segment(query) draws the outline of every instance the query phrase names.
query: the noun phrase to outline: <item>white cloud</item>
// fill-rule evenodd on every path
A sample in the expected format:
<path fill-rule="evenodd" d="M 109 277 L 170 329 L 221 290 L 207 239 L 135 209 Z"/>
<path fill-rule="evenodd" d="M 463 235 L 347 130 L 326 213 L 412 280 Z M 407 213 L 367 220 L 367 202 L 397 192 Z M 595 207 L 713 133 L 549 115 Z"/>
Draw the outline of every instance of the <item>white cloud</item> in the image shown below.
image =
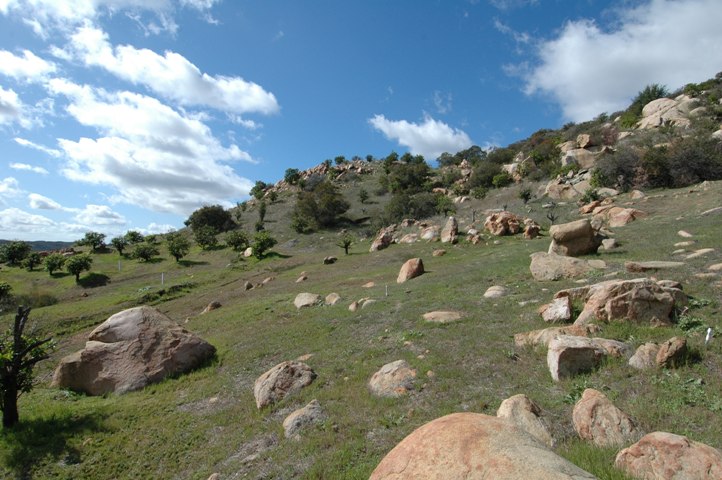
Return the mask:
<path fill-rule="evenodd" d="M 49 198 L 39 194 L 31 193 L 28 197 L 30 207 L 34 209 L 53 210 L 65 210 L 60 204 Z"/>
<path fill-rule="evenodd" d="M 176 111 L 153 98 L 129 92 L 111 93 L 57 79 L 49 82 L 51 92 L 65 95 L 70 100 L 66 110 L 81 124 L 97 129 L 102 136 L 96 139 L 82 138 L 76 140 L 60 139 L 59 144 L 68 160 L 63 171 L 64 175 L 72 180 L 115 187 L 118 193 L 110 198 L 114 201 L 128 203 L 152 210 L 187 215 L 205 203 L 219 203 L 230 206 L 228 198 L 238 198 L 248 193 L 253 184 L 250 180 L 238 176 L 230 166 L 220 162 L 240 160 L 254 162 L 249 154 L 239 149 L 237 145 L 223 146 L 200 119 Z"/>
<path fill-rule="evenodd" d="M 4 210 L 0 211 L 0 235 L 7 239 L 7 234 L 13 238 L 24 239 L 28 238 L 22 238 L 22 234 L 29 234 L 33 235 L 34 239 L 41 238 L 35 236 L 36 232 L 42 231 L 46 227 L 55 226 L 55 222 L 43 216 L 31 214 L 16 208 L 9 208 Z"/>
<path fill-rule="evenodd" d="M 45 168 L 40 167 L 22 163 L 10 163 L 9 166 L 11 169 L 27 171 L 31 171 L 35 173 L 46 175 L 49 173 Z"/>
<path fill-rule="evenodd" d="M 101 225 L 126 225 L 127 222 L 124 216 L 114 211 L 110 207 L 103 205 L 97 205 L 89 204 L 74 217 L 75 221 L 88 225 L 96 226 Z"/>
<path fill-rule="evenodd" d="M 12 177 L 7 177 L 0 180 L 0 204 L 4 203 L 4 198 L 9 198 L 16 197 L 22 194 L 22 190 L 20 190 L 18 181 Z"/>
<path fill-rule="evenodd" d="M 452 111 L 453 98 L 452 93 L 448 92 L 435 91 L 433 95 L 433 102 L 436 109 L 439 114 L 446 114 Z"/>
<path fill-rule="evenodd" d="M 51 62 L 46 61 L 38 57 L 28 50 L 23 50 L 22 56 L 17 56 L 6 50 L 0 50 L 0 73 L 18 80 L 26 81 L 30 82 L 43 80 L 49 74 L 55 72 L 56 66 Z"/>
<path fill-rule="evenodd" d="M 401 145 L 409 148 L 411 153 L 423 155 L 429 161 L 436 159 L 441 153 L 448 152 L 454 153 L 471 146 L 472 142 L 464 131 L 453 128 L 442 122 L 435 120 L 429 116 L 425 116 L 423 123 L 418 124 L 404 120 L 396 121 L 387 120 L 384 115 L 375 115 L 369 122 L 374 128 L 380 131 L 390 140 L 395 140 Z"/>
<path fill-rule="evenodd" d="M 255 83 L 247 81 L 239 77 L 212 76 L 202 72 L 192 63 L 180 54 L 168 51 L 160 55 L 149 49 L 138 49 L 129 45 L 111 46 L 106 33 L 95 27 L 85 26 L 78 29 L 71 37 L 71 43 L 74 53 L 87 65 L 99 66 L 127 81 L 145 86 L 165 98 L 176 101 L 183 105 L 207 106 L 227 112 L 272 114 L 279 111 L 279 106 L 274 95 Z"/>
<path fill-rule="evenodd" d="M 15 137 L 14 141 L 20 145 L 29 148 L 45 153 L 53 157 L 57 158 L 61 156 L 62 152 L 56 149 L 52 149 L 45 146 L 41 145 L 20 137 Z M 47 171 L 43 172 L 47 174 Z"/>
<path fill-rule="evenodd" d="M 175 226 L 167 224 L 150 223 L 147 227 L 137 229 L 140 233 L 144 235 L 155 234 L 164 234 L 176 230 Z"/>
<path fill-rule="evenodd" d="M 631 98 L 648 84 L 659 83 L 675 89 L 691 82 L 699 82 L 714 76 L 722 64 L 722 31 L 719 27 L 719 20 L 722 16 L 722 3 L 718 0 L 650 0 L 635 8 L 618 12 L 619 21 L 614 28 L 606 31 L 590 20 L 568 22 L 557 37 L 542 43 L 538 50 L 539 63 L 525 77 L 527 94 L 541 93 L 548 95 L 560 104 L 565 117 L 574 121 L 588 120 L 603 112 L 609 113 L 626 108 Z"/>
<path fill-rule="evenodd" d="M 27 117 L 25 112 L 26 108 L 14 90 L 10 89 L 6 90 L 0 86 L 0 125 L 8 125 L 17 122 L 22 126 L 28 128 L 31 123 Z"/>
<path fill-rule="evenodd" d="M 48 29 L 56 28 L 67 30 L 104 15 L 113 15 L 124 10 L 129 16 L 140 19 L 141 12 L 152 12 L 157 20 L 150 20 L 143 24 L 145 29 L 154 33 L 159 33 L 165 31 L 173 33 L 177 30 L 177 23 L 172 19 L 178 5 L 183 8 L 192 8 L 203 14 L 207 20 L 212 18 L 207 13 L 217 1 L 213 0 L 182 0 L 178 3 L 171 0 L 0 0 L 0 14 L 16 14 L 39 35 L 46 38 Z"/>
<path fill-rule="evenodd" d="M 533 6 L 539 4 L 538 0 L 489 0 L 490 4 L 498 9 L 504 11 L 524 7 L 528 5 Z"/>

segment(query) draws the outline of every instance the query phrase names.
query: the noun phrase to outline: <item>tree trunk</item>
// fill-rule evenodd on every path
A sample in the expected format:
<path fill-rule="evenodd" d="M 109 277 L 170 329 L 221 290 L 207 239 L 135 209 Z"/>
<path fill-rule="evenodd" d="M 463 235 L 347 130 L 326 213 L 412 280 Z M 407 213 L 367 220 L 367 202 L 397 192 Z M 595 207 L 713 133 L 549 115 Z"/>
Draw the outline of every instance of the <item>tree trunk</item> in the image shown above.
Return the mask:
<path fill-rule="evenodd" d="M 8 382 L 4 387 L 2 403 L 3 411 L 3 428 L 10 428 L 17 424 L 19 420 L 19 415 L 17 405 L 17 390 L 12 382 Z"/>

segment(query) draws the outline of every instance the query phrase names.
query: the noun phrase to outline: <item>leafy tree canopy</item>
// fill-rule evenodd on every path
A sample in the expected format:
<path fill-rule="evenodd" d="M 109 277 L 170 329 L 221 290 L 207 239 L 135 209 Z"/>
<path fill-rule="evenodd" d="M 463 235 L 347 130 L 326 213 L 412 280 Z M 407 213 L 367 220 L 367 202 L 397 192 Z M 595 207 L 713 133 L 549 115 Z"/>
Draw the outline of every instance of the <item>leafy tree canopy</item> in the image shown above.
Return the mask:
<path fill-rule="evenodd" d="M 209 227 L 213 228 L 215 233 L 225 232 L 233 229 L 237 226 L 232 217 L 231 213 L 223 208 L 221 205 L 212 205 L 202 207 L 193 212 L 190 216 L 184 223 L 195 232 L 203 227 Z"/>

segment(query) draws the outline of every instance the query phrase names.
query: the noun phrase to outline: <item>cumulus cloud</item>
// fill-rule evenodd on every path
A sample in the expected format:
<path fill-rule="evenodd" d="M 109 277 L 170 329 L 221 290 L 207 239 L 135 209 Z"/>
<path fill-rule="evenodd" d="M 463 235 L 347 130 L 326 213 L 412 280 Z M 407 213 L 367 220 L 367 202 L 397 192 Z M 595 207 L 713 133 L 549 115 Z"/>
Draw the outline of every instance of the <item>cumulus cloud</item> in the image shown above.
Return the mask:
<path fill-rule="evenodd" d="M 124 10 L 128 15 L 140 19 L 140 12 L 152 12 L 156 19 L 143 24 L 145 30 L 154 33 L 166 31 L 173 33 L 177 30 L 177 26 L 173 19 L 177 3 L 171 0 L 20 0 L 0 0 L 0 14 L 16 14 L 39 35 L 43 37 L 47 36 L 48 29 L 55 28 L 66 30 L 89 21 L 93 21 L 103 15 L 111 15 Z M 218 2 L 214 0 L 181 0 L 179 6 L 194 9 L 207 16 L 207 12 Z"/>
<path fill-rule="evenodd" d="M 50 148 L 33 142 L 23 138 L 15 137 L 14 141 L 20 145 L 29 148 L 45 153 L 53 157 L 59 157 L 63 154 L 59 150 Z M 41 171 L 37 173 L 42 173 Z"/>
<path fill-rule="evenodd" d="M 19 238 L 18 233 L 27 234 L 33 234 L 38 231 L 43 229 L 43 227 L 50 227 L 55 225 L 55 222 L 45 216 L 31 214 L 16 208 L 10 208 L 0 211 L 0 235 L 9 234 L 14 238 Z"/>
<path fill-rule="evenodd" d="M 129 45 L 111 46 L 106 33 L 99 29 L 91 26 L 80 27 L 71 38 L 71 47 L 76 55 L 87 65 L 98 66 L 127 81 L 145 86 L 162 97 L 176 101 L 182 105 L 208 106 L 227 112 L 272 114 L 279 111 L 279 105 L 274 95 L 255 83 L 247 81 L 239 77 L 213 76 L 206 74 L 180 54 L 168 51 L 160 55 L 149 49 L 138 49 Z"/>
<path fill-rule="evenodd" d="M 46 61 L 27 50 L 23 50 L 22 56 L 18 56 L 6 50 L 0 50 L 0 73 L 13 78 L 17 80 L 31 82 L 44 80 L 47 75 L 56 71 L 56 66 L 51 62 Z"/>
<path fill-rule="evenodd" d="M 230 206 L 228 199 L 246 195 L 253 185 L 250 180 L 239 177 L 230 166 L 223 162 L 243 160 L 253 162 L 249 154 L 239 149 L 237 145 L 224 146 L 199 118 L 177 111 L 153 98 L 129 92 L 109 92 L 55 78 L 47 84 L 53 93 L 65 95 L 69 101 L 66 111 L 83 125 L 94 128 L 102 135 L 98 138 L 60 139 L 59 144 L 67 160 L 62 173 L 71 180 L 115 187 L 118 193 L 110 198 L 114 201 L 128 203 L 156 211 L 187 215 L 205 203 L 219 203 Z"/>
<path fill-rule="evenodd" d="M 28 197 L 30 207 L 34 209 L 53 210 L 64 210 L 60 204 L 49 198 L 39 194 L 31 193 Z"/>
<path fill-rule="evenodd" d="M 25 128 L 29 127 L 31 122 L 26 115 L 26 108 L 14 90 L 0 87 L 0 125 L 8 125 L 16 122 Z"/>
<path fill-rule="evenodd" d="M 103 205 L 97 205 L 89 204 L 75 215 L 74 220 L 83 224 L 94 226 L 106 225 L 126 225 L 127 222 L 124 216 L 114 211 L 110 207 Z"/>
<path fill-rule="evenodd" d="M 4 199 L 9 198 L 16 197 L 22 194 L 22 190 L 20 190 L 18 181 L 12 177 L 7 177 L 0 180 L 0 204 L 4 204 Z"/>
<path fill-rule="evenodd" d="M 650 0 L 635 8 L 618 11 L 619 20 L 611 29 L 605 30 L 591 20 L 580 20 L 567 23 L 556 38 L 541 43 L 538 52 L 538 64 L 532 67 L 525 77 L 525 93 L 548 95 L 560 105 L 566 118 L 575 121 L 588 120 L 603 112 L 609 113 L 626 108 L 631 98 L 648 84 L 656 83 L 675 88 L 712 77 L 719 71 L 722 64 L 722 31 L 719 27 L 719 20 L 722 16 L 722 3 L 717 0 Z"/>
<path fill-rule="evenodd" d="M 9 166 L 12 169 L 25 171 L 29 171 L 45 175 L 49 173 L 45 168 L 30 165 L 22 163 L 10 163 Z"/>
<path fill-rule="evenodd" d="M 470 147 L 473 143 L 464 131 L 453 128 L 443 122 L 435 120 L 429 116 L 425 116 L 422 123 L 415 123 L 404 120 L 395 121 L 389 120 L 383 115 L 376 115 L 367 121 L 376 129 L 383 133 L 387 139 L 396 141 L 401 145 L 408 148 L 413 155 L 422 155 L 428 160 L 433 160 L 445 152 L 455 152 Z"/>

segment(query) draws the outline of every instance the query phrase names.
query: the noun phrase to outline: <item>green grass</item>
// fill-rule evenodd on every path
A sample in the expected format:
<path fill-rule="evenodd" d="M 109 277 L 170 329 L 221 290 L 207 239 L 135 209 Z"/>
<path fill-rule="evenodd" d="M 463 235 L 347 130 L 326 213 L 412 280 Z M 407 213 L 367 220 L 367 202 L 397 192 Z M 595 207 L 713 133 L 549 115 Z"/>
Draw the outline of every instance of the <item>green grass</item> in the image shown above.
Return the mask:
<path fill-rule="evenodd" d="M 0 433 L 0 477 L 65 478 L 206 478 L 215 471 L 228 478 L 367 478 L 377 463 L 398 441 L 426 422 L 452 412 L 471 411 L 494 415 L 502 399 L 523 392 L 540 405 L 550 418 L 559 453 L 601 478 L 626 478 L 612 468 L 615 451 L 597 449 L 577 440 L 571 424 L 572 401 L 587 387 L 600 389 L 647 431 L 666 430 L 721 448 L 722 343 L 718 337 L 705 349 L 700 328 L 651 328 L 618 323 L 605 326 L 600 336 L 627 341 L 634 345 L 685 334 L 696 355 L 687 365 L 673 371 L 638 372 L 613 359 L 593 373 L 556 383 L 550 379 L 544 349 L 514 348 L 513 334 L 546 326 L 535 310 L 558 290 L 579 285 L 573 281 L 535 282 L 529 272 L 529 253 L 546 250 L 549 238 L 527 241 L 520 237 L 486 238 L 482 245 L 398 244 L 380 252 L 368 253 L 369 238 L 352 246 L 350 256 L 335 246 L 337 232 L 320 232 L 300 237 L 286 226 L 293 198 L 284 195 L 267 209 L 267 228 L 280 239 L 274 255 L 264 260 L 240 259 L 230 249 L 194 250 L 178 264 L 163 249 L 159 261 L 143 263 L 121 258 L 115 253 L 94 254 L 93 274 L 108 277 L 100 287 L 76 284 L 73 277 L 2 267 L 0 274 L 17 294 L 53 296 L 58 302 L 32 310 L 31 321 L 58 339 L 58 348 L 51 359 L 38 365 L 38 388 L 20 398 L 21 423 L 17 429 Z M 147 301 L 217 347 L 216 361 L 193 372 L 129 394 L 90 397 L 48 388 L 51 372 L 61 357 L 82 348 L 88 333 L 110 315 Z M 682 269 L 656 272 L 657 277 L 682 281 L 685 291 L 698 300 L 688 314 L 720 331 L 720 289 L 713 280 L 695 277 L 710 264 L 722 262 L 720 217 L 699 217 L 698 213 L 716 205 L 722 188 L 718 181 L 709 192 L 661 191 L 636 206 L 652 215 L 615 231 L 621 249 L 598 255 L 619 278 L 636 278 L 623 270 L 625 260 L 667 260 L 682 228 L 695 234 L 696 248 L 717 247 L 708 257 L 691 260 Z M 311 386 L 269 408 L 257 411 L 251 390 L 256 377 L 276 364 L 306 354 L 319 377 Z M 403 358 L 418 370 L 415 390 L 408 396 L 392 400 L 371 397 L 366 382 L 382 364 Z M 327 413 L 327 421 L 304 432 L 301 441 L 285 440 L 281 423 L 287 414 L 316 398 Z M 513 188 L 492 192 L 487 199 L 458 205 L 457 218 L 468 228 L 475 209 L 478 223 L 483 223 L 483 210 L 506 204 L 511 211 L 527 213 Z M 336 292 L 343 298 L 339 305 L 296 310 L 292 303 L 295 294 L 306 291 L 321 294 Z M 399 268 L 407 258 L 422 257 L 427 273 L 402 285 L 395 284 Z M 453 310 L 465 312 L 462 322 L 441 326 L 424 323 L 420 315 L 431 310 Z M 510 295 L 494 301 L 482 298 L 488 286 L 497 284 L 507 286 Z M 541 199 L 530 201 L 531 216 L 548 227 Z M 342 190 L 353 203 L 361 185 L 373 193 L 367 178 Z M 378 302 L 354 313 L 346 307 L 363 296 Z M 576 205 L 559 205 L 560 222 L 576 218 Z M 255 284 L 270 276 L 275 279 L 263 287 L 247 291 L 242 286 L 247 280 Z M 372 195 L 366 213 L 383 206 L 385 199 Z M 219 301 L 223 307 L 203 315 L 199 314 L 210 301 Z M 243 214 L 244 225 L 253 225 L 257 214 L 252 208 Z M 322 265 L 326 255 L 338 256 L 336 265 Z M 448 250 L 444 257 L 430 256 L 437 247 Z M 303 270 L 310 277 L 303 283 L 295 283 Z M 360 288 L 371 280 L 377 284 L 371 289 Z M 10 314 L 0 318 L 1 325 L 9 324 Z M 363 225 L 355 232 L 363 238 Z"/>

